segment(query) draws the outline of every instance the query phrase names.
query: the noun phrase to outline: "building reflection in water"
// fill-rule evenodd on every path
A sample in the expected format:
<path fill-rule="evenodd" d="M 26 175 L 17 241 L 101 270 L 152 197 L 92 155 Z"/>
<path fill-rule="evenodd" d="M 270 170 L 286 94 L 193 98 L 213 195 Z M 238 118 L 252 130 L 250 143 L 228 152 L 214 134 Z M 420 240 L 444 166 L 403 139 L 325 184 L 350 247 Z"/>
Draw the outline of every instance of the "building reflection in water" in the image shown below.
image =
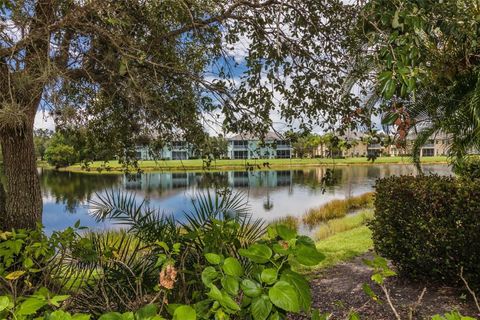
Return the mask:
<path fill-rule="evenodd" d="M 148 173 L 131 175 L 70 173 L 45 170 L 39 172 L 44 200 L 44 224 L 51 229 L 59 229 L 72 225 L 79 218 L 86 225 L 96 225 L 88 210 L 88 201 L 95 199 L 95 194 L 113 190 L 133 192 L 139 200 L 145 199 L 153 206 L 170 213 L 180 214 L 191 209 L 191 200 L 196 194 L 209 190 L 230 190 L 243 192 L 247 195 L 251 210 L 255 217 L 271 220 L 283 217 L 287 215 L 301 216 L 310 208 L 321 205 L 334 199 L 340 199 L 371 191 L 377 179 L 391 175 L 416 174 L 413 165 L 358 165 L 354 166 L 339 166 L 335 168 L 317 167 L 303 167 L 292 170 L 200 172 L 180 172 Z M 431 165 L 424 168 L 424 173 L 451 174 L 451 169 L 444 165 Z M 328 184 L 323 180 L 327 173 L 332 177 Z"/>

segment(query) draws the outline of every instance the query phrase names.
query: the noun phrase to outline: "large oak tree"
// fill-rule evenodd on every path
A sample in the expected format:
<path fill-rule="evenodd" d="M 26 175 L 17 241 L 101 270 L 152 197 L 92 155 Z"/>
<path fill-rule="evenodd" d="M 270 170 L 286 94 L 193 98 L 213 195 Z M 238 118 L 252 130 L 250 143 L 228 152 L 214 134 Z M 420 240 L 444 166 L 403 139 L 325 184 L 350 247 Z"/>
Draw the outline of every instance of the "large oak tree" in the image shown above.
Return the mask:
<path fill-rule="evenodd" d="M 52 113 L 59 127 L 80 126 L 88 128 L 97 138 L 126 160 L 138 137 L 152 136 L 161 141 L 173 140 L 177 134 L 193 142 L 203 135 L 207 115 L 218 116 L 224 129 L 231 132 L 246 131 L 264 133 L 272 126 L 271 114 L 276 109 L 285 122 L 307 127 L 320 123 L 335 126 L 356 114 L 356 100 L 345 86 L 342 79 L 350 67 L 350 60 L 345 56 L 346 34 L 355 15 L 354 8 L 339 1 L 279 0 L 0 0 L 0 141 L 4 158 L 4 182 L 1 205 L 1 228 L 33 227 L 41 219 L 42 199 L 36 168 L 33 133 L 35 115 L 41 107 Z M 245 60 L 239 65 L 230 57 L 229 49 L 242 41 L 246 52 Z"/>

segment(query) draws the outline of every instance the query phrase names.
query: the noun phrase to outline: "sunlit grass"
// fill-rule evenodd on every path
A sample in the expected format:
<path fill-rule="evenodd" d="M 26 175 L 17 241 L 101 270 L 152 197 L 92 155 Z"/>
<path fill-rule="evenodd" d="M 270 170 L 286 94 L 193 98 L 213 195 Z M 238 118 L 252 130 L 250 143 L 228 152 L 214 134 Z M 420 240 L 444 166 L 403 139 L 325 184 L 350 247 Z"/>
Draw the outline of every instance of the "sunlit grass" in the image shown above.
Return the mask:
<path fill-rule="evenodd" d="M 328 221 L 324 224 L 319 227 L 315 232 L 314 236 L 316 240 L 322 240 L 332 236 L 338 233 L 344 232 L 353 229 L 357 228 L 366 224 L 372 219 L 374 214 L 372 210 L 367 209 L 357 214 L 351 216 L 347 216 L 342 218 L 334 219 Z"/>
<path fill-rule="evenodd" d="M 339 233 L 323 240 L 317 242 L 317 249 L 324 254 L 326 258 L 315 268 L 325 268 L 339 263 L 340 262 L 347 261 L 368 251 L 373 248 L 372 234 L 370 230 L 367 226 L 363 226 L 344 232 Z"/>
<path fill-rule="evenodd" d="M 323 222 L 333 219 L 337 218 L 341 218 L 345 217 L 347 213 L 351 211 L 365 208 L 369 208 L 373 206 L 373 197 L 374 193 L 366 193 L 359 196 L 349 198 L 340 200 L 334 200 L 327 203 L 317 208 L 313 208 L 308 210 L 306 214 L 302 217 L 303 223 L 311 228 L 316 226 Z"/>
<path fill-rule="evenodd" d="M 243 168 L 248 164 L 258 168 L 267 170 L 273 168 L 308 165 L 313 166 L 342 165 L 360 164 L 367 165 L 372 164 L 366 157 L 355 157 L 357 158 L 333 159 L 328 158 L 286 159 L 226 159 L 213 161 L 208 169 L 215 170 L 223 170 Z M 164 160 L 152 161 L 154 160 L 138 161 L 139 168 L 145 171 L 163 171 L 204 170 L 204 162 L 200 159 L 193 159 L 191 160 Z M 112 160 L 106 164 L 102 161 L 95 161 L 90 164 L 90 172 L 95 173 L 104 173 L 117 172 L 122 170 L 122 164 L 116 160 Z M 412 164 L 411 157 L 378 157 L 373 164 L 379 164 Z M 447 163 L 447 157 L 422 157 L 422 163 Z M 76 164 L 63 169 L 67 171 L 83 171 L 80 164 Z M 40 167 L 50 167 L 46 162 L 37 162 Z M 108 171 L 103 168 L 108 167 Z"/>

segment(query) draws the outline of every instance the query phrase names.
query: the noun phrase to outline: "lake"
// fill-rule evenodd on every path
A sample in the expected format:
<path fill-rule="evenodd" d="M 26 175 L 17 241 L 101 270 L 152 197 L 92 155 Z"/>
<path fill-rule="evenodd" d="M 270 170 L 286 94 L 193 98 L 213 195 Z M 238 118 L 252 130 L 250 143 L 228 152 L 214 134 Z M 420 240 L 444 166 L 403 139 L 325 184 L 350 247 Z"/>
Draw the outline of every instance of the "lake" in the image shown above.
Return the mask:
<path fill-rule="evenodd" d="M 98 195 L 111 189 L 134 193 L 138 200 L 146 199 L 150 206 L 159 208 L 166 213 L 172 214 L 181 219 L 183 212 L 190 210 L 192 198 L 197 194 L 211 190 L 231 190 L 244 193 L 249 202 L 253 215 L 269 221 L 290 215 L 301 216 L 310 208 L 319 206 L 333 199 L 341 199 L 372 191 L 376 179 L 393 175 L 402 175 L 415 174 L 414 165 L 387 164 L 383 165 L 360 165 L 329 167 L 306 167 L 280 170 L 262 171 L 184 172 L 145 173 L 133 176 L 128 176 L 121 174 L 83 174 L 39 169 L 44 203 L 43 222 L 47 231 L 63 229 L 74 224 L 78 220 L 85 226 L 101 229 L 111 227 L 107 222 L 98 224 L 89 212 L 88 203 Z M 451 169 L 445 165 L 423 165 L 424 172 L 445 175 L 451 174 Z M 326 173 L 334 178 L 325 183 L 324 178 Z"/>

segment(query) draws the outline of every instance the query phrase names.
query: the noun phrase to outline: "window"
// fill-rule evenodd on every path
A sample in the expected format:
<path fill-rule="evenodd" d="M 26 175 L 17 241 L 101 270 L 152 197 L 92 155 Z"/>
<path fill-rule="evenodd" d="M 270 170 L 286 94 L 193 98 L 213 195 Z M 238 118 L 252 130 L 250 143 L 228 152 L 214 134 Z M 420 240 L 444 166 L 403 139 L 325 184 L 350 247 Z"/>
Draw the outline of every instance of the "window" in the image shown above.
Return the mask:
<path fill-rule="evenodd" d="M 248 151 L 234 151 L 233 154 L 233 159 L 248 159 Z"/>
<path fill-rule="evenodd" d="M 276 153 L 276 157 L 279 158 L 290 158 L 290 150 L 277 150 Z"/>
<path fill-rule="evenodd" d="M 282 140 L 277 142 L 277 147 L 284 148 L 288 148 L 290 147 L 290 143 L 288 141 L 284 141 Z"/>
<path fill-rule="evenodd" d="M 233 142 L 233 146 L 236 147 L 247 147 L 248 145 L 248 141 L 244 140 L 234 140 Z"/>
<path fill-rule="evenodd" d="M 135 157 L 137 160 L 141 160 L 142 158 L 142 153 L 139 151 L 137 151 L 135 155 Z"/>
<path fill-rule="evenodd" d="M 186 151 L 172 151 L 172 160 L 184 160 L 188 159 L 188 155 Z"/>
<path fill-rule="evenodd" d="M 176 141 L 172 143 L 172 148 L 175 149 L 185 149 L 187 145 L 188 144 L 184 141 Z"/>
<path fill-rule="evenodd" d="M 432 148 L 426 148 L 422 149 L 422 156 L 427 157 L 435 156 L 434 155 L 434 149 Z"/>

